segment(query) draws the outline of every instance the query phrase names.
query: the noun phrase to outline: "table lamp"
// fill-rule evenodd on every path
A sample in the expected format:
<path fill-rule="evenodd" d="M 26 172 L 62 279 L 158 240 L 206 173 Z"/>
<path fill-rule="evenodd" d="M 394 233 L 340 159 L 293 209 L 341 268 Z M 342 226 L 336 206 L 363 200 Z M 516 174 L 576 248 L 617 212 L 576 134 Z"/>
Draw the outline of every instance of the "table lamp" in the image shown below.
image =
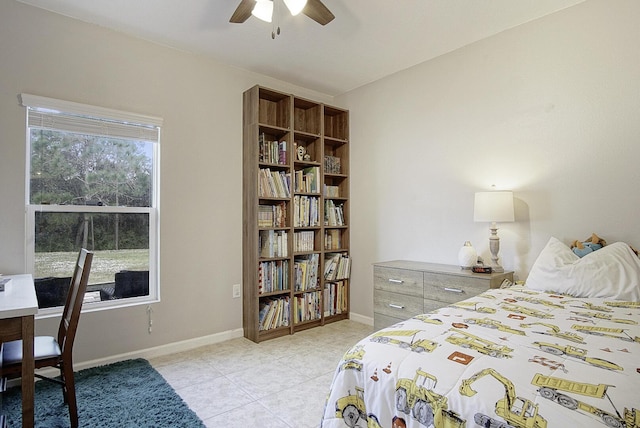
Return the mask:
<path fill-rule="evenodd" d="M 489 244 L 492 261 L 492 270 L 495 272 L 504 272 L 503 267 L 498 263 L 499 244 L 499 238 L 497 234 L 497 222 L 514 222 L 514 210 L 513 195 L 511 191 L 493 191 L 489 192 L 476 192 L 474 206 L 474 222 L 491 222 Z"/>

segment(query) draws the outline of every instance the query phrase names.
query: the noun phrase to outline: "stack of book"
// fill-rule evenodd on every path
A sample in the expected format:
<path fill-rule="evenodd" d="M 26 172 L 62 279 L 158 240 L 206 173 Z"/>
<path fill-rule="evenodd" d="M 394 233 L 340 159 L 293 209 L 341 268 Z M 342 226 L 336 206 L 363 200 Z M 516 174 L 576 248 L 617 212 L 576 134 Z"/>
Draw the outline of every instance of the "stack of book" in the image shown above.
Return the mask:
<path fill-rule="evenodd" d="M 325 281 L 335 281 L 349 278 L 350 272 L 350 256 L 345 253 L 336 253 L 332 254 L 327 254 L 325 261 L 324 275 Z"/>
<path fill-rule="evenodd" d="M 339 186 L 329 185 L 324 185 L 324 196 L 327 197 L 332 198 L 336 198 L 340 197 L 340 195 Z"/>
<path fill-rule="evenodd" d="M 286 227 L 286 203 L 282 202 L 274 205 L 262 205 L 262 204 L 258 206 L 258 227 Z"/>
<path fill-rule="evenodd" d="M 334 201 L 330 199 L 324 201 L 325 203 L 324 220 L 325 226 L 344 226 L 345 224 L 343 210 L 343 205 L 336 205 Z"/>
<path fill-rule="evenodd" d="M 302 195 L 295 195 L 293 201 L 294 227 L 315 227 L 319 225 L 319 198 L 317 197 Z"/>
<path fill-rule="evenodd" d="M 287 163 L 287 145 L 286 141 L 267 141 L 264 132 L 259 137 L 259 162 L 275 164 L 286 165 Z"/>
<path fill-rule="evenodd" d="M 293 252 L 310 252 L 314 250 L 314 245 L 315 231 L 301 231 L 294 233 L 294 240 L 293 244 L 294 248 Z"/>
<path fill-rule="evenodd" d="M 342 234 L 341 230 L 337 229 L 332 229 L 328 230 L 325 230 L 325 238 L 324 236 L 325 241 L 324 250 L 338 250 L 342 248 L 342 244 L 341 240 Z"/>
<path fill-rule="evenodd" d="M 284 298 L 270 299 L 265 299 L 260 301 L 259 320 L 259 330 L 267 330 L 290 325 L 290 302 L 288 297 L 282 297 Z"/>
<path fill-rule="evenodd" d="M 283 257 L 288 257 L 288 233 L 284 230 L 261 230 L 259 233 L 259 239 L 260 257 L 266 258 Z"/>
<path fill-rule="evenodd" d="M 321 315 L 320 296 L 321 295 L 319 291 L 315 291 L 302 294 L 294 297 L 294 323 L 297 323 L 319 319 Z"/>
<path fill-rule="evenodd" d="M 325 284 L 324 295 L 324 316 L 330 316 L 340 314 L 347 311 L 347 288 L 345 285 L 344 281 L 334 282 Z"/>
<path fill-rule="evenodd" d="M 278 260 L 276 261 L 272 261 L 260 262 L 258 266 L 258 294 L 268 293 L 276 291 L 289 290 L 289 260 Z"/>
<path fill-rule="evenodd" d="M 260 168 L 258 175 L 258 192 L 260 197 L 269 197 L 290 198 L 290 174 L 286 173 L 283 171 L 272 171 L 268 168 Z"/>
<path fill-rule="evenodd" d="M 313 254 L 309 255 L 296 257 L 294 261 L 294 287 L 295 291 L 302 291 L 311 290 L 317 288 L 318 278 L 319 254 Z"/>
<path fill-rule="evenodd" d="M 311 193 L 320 193 L 320 167 L 308 167 L 301 170 L 295 171 L 295 175 L 294 186 L 296 192 Z"/>

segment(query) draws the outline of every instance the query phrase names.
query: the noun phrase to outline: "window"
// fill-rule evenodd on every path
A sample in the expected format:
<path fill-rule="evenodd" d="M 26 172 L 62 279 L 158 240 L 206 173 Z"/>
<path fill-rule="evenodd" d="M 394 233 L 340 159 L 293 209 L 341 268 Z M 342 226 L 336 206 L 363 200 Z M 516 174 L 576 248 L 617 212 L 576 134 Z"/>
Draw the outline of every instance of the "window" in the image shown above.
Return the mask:
<path fill-rule="evenodd" d="M 64 305 L 70 277 L 80 248 L 86 248 L 95 252 L 85 300 L 85 310 L 151 302 L 159 300 L 159 222 L 158 186 L 159 180 L 159 144 L 161 119 L 153 117 L 30 95 L 21 94 L 22 103 L 27 109 L 27 175 L 26 179 L 27 233 L 27 270 L 33 274 L 41 314 L 56 313 Z"/>

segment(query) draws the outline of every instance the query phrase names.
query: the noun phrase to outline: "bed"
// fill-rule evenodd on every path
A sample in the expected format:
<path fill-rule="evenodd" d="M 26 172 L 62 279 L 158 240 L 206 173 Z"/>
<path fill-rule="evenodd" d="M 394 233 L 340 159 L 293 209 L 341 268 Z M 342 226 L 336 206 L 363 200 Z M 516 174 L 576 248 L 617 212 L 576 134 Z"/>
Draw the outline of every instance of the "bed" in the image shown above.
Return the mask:
<path fill-rule="evenodd" d="M 640 261 L 627 244 L 612 244 L 598 251 L 599 255 L 577 259 L 566 252 L 571 250 L 553 237 L 534 263 L 525 285 L 490 290 L 471 299 L 418 316 L 373 333 L 348 350 L 336 368 L 321 423 L 321 428 L 366 427 L 439 427 L 561 427 L 566 426 L 640 428 Z"/>

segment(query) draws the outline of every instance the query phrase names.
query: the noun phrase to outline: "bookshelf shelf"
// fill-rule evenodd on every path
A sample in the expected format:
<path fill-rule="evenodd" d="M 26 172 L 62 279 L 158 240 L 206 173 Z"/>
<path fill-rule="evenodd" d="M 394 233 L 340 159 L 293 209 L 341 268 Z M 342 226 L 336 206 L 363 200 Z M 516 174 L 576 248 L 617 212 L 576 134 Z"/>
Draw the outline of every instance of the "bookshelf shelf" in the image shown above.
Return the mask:
<path fill-rule="evenodd" d="M 288 294 L 292 291 L 289 289 L 285 290 L 281 290 L 270 292 L 260 293 L 260 297 L 272 297 L 282 295 L 290 295 Z"/>
<path fill-rule="evenodd" d="M 259 167 L 263 168 L 280 169 L 284 170 L 288 170 L 289 166 L 285 164 L 272 163 L 266 162 L 259 162 Z"/>
<path fill-rule="evenodd" d="M 258 123 L 257 125 L 259 126 L 262 131 L 269 134 L 276 135 L 281 137 L 285 135 L 291 131 L 292 130 L 287 127 L 282 127 L 276 126 L 272 124 L 266 123 Z"/>
<path fill-rule="evenodd" d="M 245 337 L 257 343 L 349 317 L 349 173 L 349 114 L 347 110 L 255 85 L 243 94 L 243 325 Z"/>

